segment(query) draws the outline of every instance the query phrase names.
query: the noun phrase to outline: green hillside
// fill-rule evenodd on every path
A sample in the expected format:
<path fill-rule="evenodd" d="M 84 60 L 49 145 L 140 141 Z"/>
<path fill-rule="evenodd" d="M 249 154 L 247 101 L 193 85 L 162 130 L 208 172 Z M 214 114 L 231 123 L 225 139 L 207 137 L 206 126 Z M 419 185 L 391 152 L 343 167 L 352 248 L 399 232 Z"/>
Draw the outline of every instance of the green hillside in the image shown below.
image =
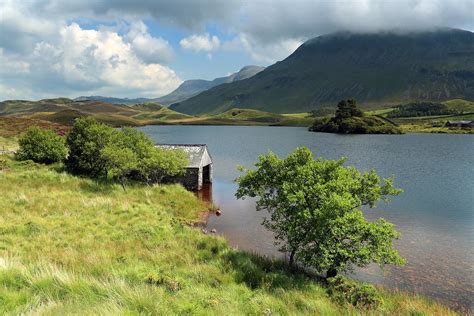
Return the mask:
<path fill-rule="evenodd" d="M 189 114 L 218 113 L 233 108 L 250 108 L 279 113 L 306 112 L 333 104 L 342 99 L 355 98 L 362 104 L 395 104 L 418 100 L 442 101 L 455 98 L 474 100 L 474 33 L 468 31 L 444 29 L 434 32 L 428 32 L 401 34 L 392 33 L 362 34 L 338 33 L 315 38 L 304 43 L 294 53 L 284 60 L 273 65 L 251 78 L 237 82 L 220 85 L 187 100 L 171 106 L 173 110 Z"/>
<path fill-rule="evenodd" d="M 266 125 L 272 125 L 307 126 L 312 120 L 307 113 L 301 113 L 301 115 L 295 115 L 279 114 L 273 113 L 250 109 L 233 108 L 225 112 L 212 116 L 213 119 L 225 119 L 245 122 L 262 123 Z"/>
<path fill-rule="evenodd" d="M 186 119 L 191 116 L 179 113 L 154 102 L 141 103 L 133 106 L 129 106 L 121 104 L 113 104 L 99 101 L 83 100 L 73 100 L 65 98 L 55 98 L 36 101 L 14 100 L 9 100 L 0 102 L 0 117 L 16 117 L 36 119 L 67 125 L 72 125 L 76 118 L 84 116 L 93 116 L 100 121 L 115 126 L 136 126 L 150 124 L 159 124 L 168 121 Z"/>
<path fill-rule="evenodd" d="M 76 118 L 84 116 L 94 116 L 98 121 L 115 126 L 134 126 L 168 124 L 207 125 L 268 125 L 291 126 L 310 126 L 313 120 L 307 113 L 289 114 L 279 114 L 249 109 L 231 109 L 226 112 L 214 115 L 193 116 L 178 112 L 154 102 L 139 103 L 132 106 L 87 100 L 72 100 L 65 98 L 56 98 L 37 101 L 11 100 L 0 102 L 0 117 L 17 117 L 47 121 L 71 126 Z"/>
<path fill-rule="evenodd" d="M 90 115 L 97 113 L 111 113 L 116 114 L 131 115 L 137 112 L 137 111 L 128 106 L 97 101 L 91 101 L 87 100 L 83 101 L 76 101 L 66 98 L 57 98 L 53 99 L 45 99 L 37 101 L 15 100 L 9 100 L 0 102 L 0 116 L 27 116 L 33 113 L 43 112 L 44 113 L 56 113 L 65 110 L 71 110 Z"/>
<path fill-rule="evenodd" d="M 456 99 L 452 100 L 449 100 L 442 103 L 446 105 L 449 107 L 449 108 L 458 112 L 466 113 L 470 112 L 474 112 L 474 102 L 460 99 Z"/>
<path fill-rule="evenodd" d="M 177 120 L 184 119 L 192 117 L 183 113 L 179 113 L 161 105 L 161 104 L 157 103 L 149 102 L 148 103 L 138 104 L 132 108 L 142 112 L 133 116 L 134 119 L 143 120 Z"/>

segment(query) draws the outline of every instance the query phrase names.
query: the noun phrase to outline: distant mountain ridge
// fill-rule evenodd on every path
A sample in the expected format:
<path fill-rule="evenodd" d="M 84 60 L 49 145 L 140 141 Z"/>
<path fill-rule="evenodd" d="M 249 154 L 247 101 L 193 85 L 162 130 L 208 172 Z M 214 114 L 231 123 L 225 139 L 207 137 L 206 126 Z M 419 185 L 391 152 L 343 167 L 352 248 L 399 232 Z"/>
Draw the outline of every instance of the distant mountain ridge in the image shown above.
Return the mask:
<path fill-rule="evenodd" d="M 174 110 L 189 114 L 219 113 L 235 107 L 249 108 L 278 113 L 290 113 L 310 111 L 322 106 L 335 105 L 340 99 L 355 98 L 361 103 L 391 103 L 418 100 L 439 101 L 456 98 L 474 100 L 474 33 L 468 31 L 453 29 L 440 29 L 435 31 L 417 32 L 403 34 L 391 32 L 364 34 L 342 32 L 316 37 L 304 43 L 290 56 L 248 79 L 214 87 L 195 96 L 171 106 Z"/>
<path fill-rule="evenodd" d="M 189 80 L 184 81 L 179 87 L 169 94 L 161 97 L 155 98 L 119 98 L 100 96 L 81 96 L 73 100 L 77 101 L 83 101 L 87 100 L 111 103 L 116 104 L 125 104 L 130 105 L 148 102 L 157 102 L 163 105 L 167 106 L 177 102 L 183 101 L 204 91 L 221 84 L 225 83 L 229 83 L 249 78 L 265 69 L 265 67 L 251 65 L 243 67 L 240 71 L 225 77 L 220 77 L 213 80 L 212 81 L 199 79 Z"/>
<path fill-rule="evenodd" d="M 265 69 L 265 67 L 250 65 L 244 67 L 239 71 L 228 76 L 224 77 L 217 78 L 211 81 L 205 80 L 187 80 L 182 83 L 178 88 L 169 94 L 155 99 L 154 100 L 164 105 L 170 105 L 174 103 L 183 101 L 198 94 L 211 88 L 225 83 L 230 83 L 250 78 L 257 74 Z"/>

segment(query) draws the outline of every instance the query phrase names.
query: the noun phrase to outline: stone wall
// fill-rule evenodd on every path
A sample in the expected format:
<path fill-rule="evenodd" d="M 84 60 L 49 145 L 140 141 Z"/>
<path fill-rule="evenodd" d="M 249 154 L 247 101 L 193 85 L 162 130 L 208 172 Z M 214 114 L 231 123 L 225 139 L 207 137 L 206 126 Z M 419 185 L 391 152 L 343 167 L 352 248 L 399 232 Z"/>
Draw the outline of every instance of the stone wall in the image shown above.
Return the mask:
<path fill-rule="evenodd" d="M 202 175 L 199 168 L 187 168 L 186 173 L 182 176 L 177 176 L 164 179 L 164 182 L 169 183 L 178 183 L 182 184 L 185 188 L 189 190 L 196 191 L 200 189 L 200 183 L 202 186 L 202 182 L 198 181 L 202 176 Z"/>

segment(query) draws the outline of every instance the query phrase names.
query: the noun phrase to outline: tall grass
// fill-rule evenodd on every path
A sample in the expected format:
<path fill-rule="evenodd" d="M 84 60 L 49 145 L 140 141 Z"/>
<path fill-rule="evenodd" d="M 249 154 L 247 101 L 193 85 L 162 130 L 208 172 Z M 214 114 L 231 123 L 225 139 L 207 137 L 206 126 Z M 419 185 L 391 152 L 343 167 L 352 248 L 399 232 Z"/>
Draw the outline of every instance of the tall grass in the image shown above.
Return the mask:
<path fill-rule="evenodd" d="M 330 299 L 324 287 L 303 273 L 289 271 L 285 263 L 230 249 L 222 238 L 205 235 L 191 225 L 207 207 L 179 185 L 130 186 L 125 193 L 118 184 L 110 183 L 99 183 L 89 179 L 75 177 L 61 171 L 61 166 L 44 167 L 30 162 L 17 162 L 5 157 L 8 166 L 0 171 L 0 314 L 184 314 L 212 315 L 261 314 L 317 314 L 330 315 L 366 313 L 423 314 L 450 314 L 444 307 L 401 294 L 383 294 L 387 303 L 379 311 L 366 311 L 338 305 Z"/>

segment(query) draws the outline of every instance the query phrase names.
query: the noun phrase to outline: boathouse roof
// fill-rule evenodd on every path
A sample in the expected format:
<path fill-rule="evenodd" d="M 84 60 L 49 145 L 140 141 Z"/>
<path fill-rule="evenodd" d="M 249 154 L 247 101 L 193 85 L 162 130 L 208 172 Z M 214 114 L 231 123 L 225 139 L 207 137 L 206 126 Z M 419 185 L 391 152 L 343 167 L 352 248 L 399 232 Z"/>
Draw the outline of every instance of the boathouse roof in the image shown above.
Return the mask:
<path fill-rule="evenodd" d="M 154 146 L 164 149 L 169 150 L 182 150 L 186 152 L 188 156 L 189 163 L 187 168 L 199 168 L 208 165 L 212 163 L 212 158 L 208 152 L 208 148 L 206 144 L 158 144 Z"/>

